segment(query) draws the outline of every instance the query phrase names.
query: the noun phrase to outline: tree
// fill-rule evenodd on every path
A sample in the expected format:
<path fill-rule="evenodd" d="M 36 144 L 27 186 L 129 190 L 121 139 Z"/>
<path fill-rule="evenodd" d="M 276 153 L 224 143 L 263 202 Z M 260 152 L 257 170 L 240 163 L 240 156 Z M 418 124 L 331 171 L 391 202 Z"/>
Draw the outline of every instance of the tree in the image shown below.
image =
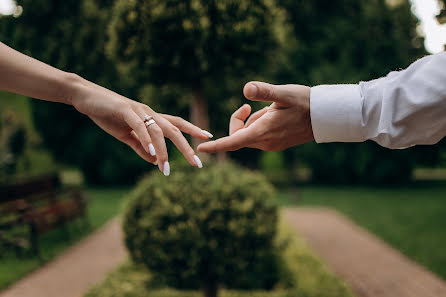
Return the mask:
<path fill-rule="evenodd" d="M 17 4 L 23 6 L 23 13 L 19 18 L 7 17 L 2 18 L 0 24 L 0 33 L 3 42 L 22 52 L 63 70 L 76 73 L 99 84 L 125 94 L 130 97 L 135 95 L 131 87 L 124 85 L 125 81 L 119 77 L 114 64 L 105 55 L 106 30 L 113 0 L 69 0 L 65 1 L 49 0 L 18 0 Z M 133 182 L 135 177 L 147 169 L 147 164 L 143 162 L 125 146 L 102 131 L 87 118 L 68 106 L 38 101 L 33 101 L 33 116 L 35 125 L 44 141 L 44 145 L 51 151 L 57 161 L 78 166 L 82 169 L 88 181 L 94 183 Z"/>
<path fill-rule="evenodd" d="M 189 166 L 178 166 L 174 174 L 168 180 L 158 174 L 153 174 L 144 178 L 130 195 L 123 220 L 126 245 L 133 261 L 144 265 L 158 277 L 157 282 L 179 289 L 202 289 L 204 297 L 216 297 L 220 285 L 230 289 L 272 289 L 279 279 L 281 269 L 279 257 L 281 249 L 274 244 L 277 230 L 278 216 L 277 208 L 274 204 L 274 189 L 263 176 L 226 163 L 204 167 L 203 170 L 190 172 Z"/>
<path fill-rule="evenodd" d="M 190 120 L 204 129 L 209 129 L 208 104 L 214 105 L 219 103 L 209 100 L 211 92 L 208 87 L 218 85 L 219 91 L 226 92 L 229 81 L 240 80 L 248 74 L 254 74 L 264 66 L 271 51 L 277 45 L 273 32 L 274 8 L 268 0 L 241 1 L 229 0 L 189 0 L 185 1 L 173 0 L 131 0 L 118 0 L 115 4 L 109 32 L 110 40 L 107 47 L 108 53 L 120 63 L 127 74 L 137 81 L 148 81 L 159 87 L 163 86 L 180 87 L 186 95 L 191 95 Z"/>
<path fill-rule="evenodd" d="M 316 0 L 311 1 L 299 0 L 279 0 L 278 3 L 284 8 L 291 29 L 287 51 L 289 56 L 278 69 L 276 77 L 279 83 L 292 82 L 310 85 L 333 83 L 357 83 L 361 80 L 373 79 L 405 67 L 426 53 L 423 38 L 419 37 L 416 31 L 418 20 L 411 12 L 410 1 L 395 1 L 377 0 L 336 0 L 332 1 Z M 311 167 L 315 178 L 323 182 L 383 182 L 387 183 L 408 181 L 411 176 L 411 171 L 416 162 L 417 150 L 393 151 L 381 148 L 371 141 L 361 144 L 330 144 L 322 145 L 308 144 L 294 151 L 297 159 Z M 428 150 L 436 155 L 436 148 L 432 147 Z"/>

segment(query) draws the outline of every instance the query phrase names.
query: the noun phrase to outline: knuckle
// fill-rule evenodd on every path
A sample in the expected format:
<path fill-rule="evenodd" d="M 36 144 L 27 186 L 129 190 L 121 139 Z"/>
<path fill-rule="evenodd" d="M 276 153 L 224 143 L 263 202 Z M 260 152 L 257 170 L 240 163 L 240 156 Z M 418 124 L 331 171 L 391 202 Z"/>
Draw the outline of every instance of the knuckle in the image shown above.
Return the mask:
<path fill-rule="evenodd" d="M 270 99 L 274 98 L 274 87 L 272 85 L 268 85 L 265 90 L 265 99 L 270 100 Z"/>
<path fill-rule="evenodd" d="M 175 135 L 182 134 L 179 128 L 175 126 L 172 125 L 170 128 L 170 132 Z"/>
<path fill-rule="evenodd" d="M 157 136 L 163 136 L 163 132 L 161 128 L 157 125 L 152 125 L 152 132 Z"/>
<path fill-rule="evenodd" d="M 117 102 L 116 108 L 114 108 L 112 112 L 112 116 L 115 118 L 121 118 L 127 121 L 132 119 L 132 110 L 128 104 L 129 103 L 123 102 L 119 102 L 118 104 Z"/>
<path fill-rule="evenodd" d="M 162 162 L 167 161 L 168 157 L 167 151 L 164 150 L 162 151 L 158 154 L 158 160 Z"/>
<path fill-rule="evenodd" d="M 218 151 L 219 147 L 218 143 L 217 142 L 213 142 L 209 150 L 210 153 L 214 153 Z"/>
<path fill-rule="evenodd" d="M 189 146 L 186 150 L 186 154 L 191 155 L 191 156 L 195 155 L 195 154 L 194 150 L 190 147 Z"/>

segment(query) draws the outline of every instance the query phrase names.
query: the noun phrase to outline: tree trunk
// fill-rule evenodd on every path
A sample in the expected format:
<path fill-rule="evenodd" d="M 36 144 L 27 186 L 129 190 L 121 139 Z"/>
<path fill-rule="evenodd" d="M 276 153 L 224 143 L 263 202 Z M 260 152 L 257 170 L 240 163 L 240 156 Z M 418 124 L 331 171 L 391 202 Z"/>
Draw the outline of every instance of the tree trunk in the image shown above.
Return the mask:
<path fill-rule="evenodd" d="M 197 126 L 204 130 L 209 131 L 209 124 L 208 107 L 206 98 L 204 96 L 202 87 L 196 87 L 192 92 L 192 102 L 190 108 L 190 118 L 192 123 Z M 203 141 L 196 138 L 192 138 L 192 145 L 194 149 Z"/>
<path fill-rule="evenodd" d="M 203 87 L 197 87 L 192 90 L 192 101 L 190 107 L 190 119 L 193 124 L 203 129 L 212 133 L 210 129 L 208 110 L 208 104 L 206 99 L 204 96 Z M 227 161 L 227 154 L 224 152 L 217 152 L 217 161 L 222 162 Z M 196 149 L 199 144 L 205 142 L 205 141 L 196 138 L 192 138 L 192 146 L 194 150 Z M 199 154 L 200 159 L 204 161 L 209 160 L 209 154 Z"/>
<path fill-rule="evenodd" d="M 218 293 L 218 285 L 216 281 L 214 280 L 208 280 L 208 281 L 204 283 L 203 290 L 203 296 L 206 297 L 217 297 Z"/>

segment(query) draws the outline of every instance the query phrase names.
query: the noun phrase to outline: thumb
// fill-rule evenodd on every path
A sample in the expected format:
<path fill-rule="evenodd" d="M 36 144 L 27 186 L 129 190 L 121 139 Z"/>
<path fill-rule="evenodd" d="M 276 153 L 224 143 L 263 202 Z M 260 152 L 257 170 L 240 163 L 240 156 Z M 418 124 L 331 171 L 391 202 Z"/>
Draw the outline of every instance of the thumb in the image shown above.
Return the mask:
<path fill-rule="evenodd" d="M 293 85 L 275 85 L 267 83 L 254 81 L 247 83 L 244 88 L 244 94 L 247 99 L 254 101 L 270 101 L 285 104 L 292 104 L 293 99 L 296 95 L 296 90 L 293 90 Z"/>

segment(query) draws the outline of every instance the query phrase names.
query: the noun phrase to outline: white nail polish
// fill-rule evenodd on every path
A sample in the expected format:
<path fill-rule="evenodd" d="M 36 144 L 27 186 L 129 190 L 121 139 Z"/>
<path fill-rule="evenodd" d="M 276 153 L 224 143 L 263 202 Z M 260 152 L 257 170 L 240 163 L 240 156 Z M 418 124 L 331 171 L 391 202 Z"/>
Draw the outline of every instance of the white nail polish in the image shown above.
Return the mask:
<path fill-rule="evenodd" d="M 197 165 L 197 167 L 201 169 L 203 166 L 201 161 L 197 155 L 194 155 L 194 159 Z"/>
<path fill-rule="evenodd" d="M 164 168 L 163 173 L 165 176 L 169 176 L 170 174 L 170 166 L 168 161 L 167 160 L 164 164 Z"/>
<path fill-rule="evenodd" d="M 213 135 L 209 132 L 205 130 L 201 130 L 201 133 L 207 137 L 209 138 L 213 138 Z"/>
<path fill-rule="evenodd" d="M 152 156 L 155 156 L 156 154 L 156 152 L 154 146 L 152 144 L 149 144 L 148 148 L 149 146 L 149 151 Z"/>

